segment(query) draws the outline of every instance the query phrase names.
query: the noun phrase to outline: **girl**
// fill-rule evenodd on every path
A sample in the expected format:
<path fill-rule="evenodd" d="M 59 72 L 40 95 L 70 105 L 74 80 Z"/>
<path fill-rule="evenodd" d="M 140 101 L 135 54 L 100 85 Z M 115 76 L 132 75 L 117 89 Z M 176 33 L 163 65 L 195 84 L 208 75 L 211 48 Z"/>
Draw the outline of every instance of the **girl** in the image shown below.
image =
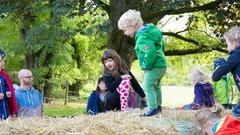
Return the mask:
<path fill-rule="evenodd" d="M 213 89 L 212 85 L 208 82 L 208 76 L 198 67 L 194 68 L 193 68 L 188 75 L 189 80 L 191 80 L 194 85 L 194 95 L 195 95 L 193 103 L 192 103 L 188 105 L 183 106 L 182 109 L 188 110 L 192 110 L 199 109 L 203 107 L 212 107 L 214 104 L 214 96 Z"/>
<path fill-rule="evenodd" d="M 198 111 L 195 115 L 196 123 L 198 128 L 203 134 L 212 135 L 240 135 L 240 122 L 237 118 L 230 114 L 229 114 L 222 118 L 222 115 L 221 115 L 224 109 L 221 105 L 218 104 L 214 107 L 216 108 L 204 108 Z"/>
<path fill-rule="evenodd" d="M 108 96 L 109 101 L 109 105 L 111 110 L 118 109 L 121 107 L 121 111 L 125 111 L 126 110 L 128 106 L 127 101 L 129 95 L 129 91 L 131 90 L 135 90 L 145 101 L 146 99 L 143 90 L 128 68 L 126 64 L 123 60 L 117 53 L 117 52 L 112 49 L 107 49 L 104 53 L 102 57 L 102 63 L 104 66 L 104 74 L 103 78 L 108 90 L 112 94 Z M 120 100 L 119 102 L 119 98 L 120 96 Z M 119 107 L 119 103 L 120 101 L 120 105 Z"/>
<path fill-rule="evenodd" d="M 5 54 L 1 49 L 0 51 L 0 119 L 6 119 L 10 116 L 15 116 L 18 110 L 16 102 L 16 99 L 12 83 L 7 73 L 4 72 L 3 68 L 4 64 L 4 60 Z"/>
<path fill-rule="evenodd" d="M 86 110 L 87 114 L 96 115 L 97 113 L 106 112 L 106 99 L 107 89 L 103 80 L 103 77 L 99 77 L 101 78 L 98 78 L 98 82 L 97 86 L 96 91 L 93 91 L 90 96 L 88 100 L 87 108 Z"/>
<path fill-rule="evenodd" d="M 240 89 L 240 50 L 240 27 L 232 27 L 231 29 L 227 31 L 224 35 L 224 39 L 225 39 L 228 46 L 227 48 L 229 52 L 229 56 L 226 61 L 221 64 L 223 65 L 218 66 L 218 67 L 214 72 L 212 76 L 213 81 L 218 81 L 224 76 L 228 73 L 231 72 L 233 76 L 235 83 L 239 91 Z M 234 107 L 233 114 L 238 117 L 240 117 L 240 101 L 238 101 L 237 105 Z"/>

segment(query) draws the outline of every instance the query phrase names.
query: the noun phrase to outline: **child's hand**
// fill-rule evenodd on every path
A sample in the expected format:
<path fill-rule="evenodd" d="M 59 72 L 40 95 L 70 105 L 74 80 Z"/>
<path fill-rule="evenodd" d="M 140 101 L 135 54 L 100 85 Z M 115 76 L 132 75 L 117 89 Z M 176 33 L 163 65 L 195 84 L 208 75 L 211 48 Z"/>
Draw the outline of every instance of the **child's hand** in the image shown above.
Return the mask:
<path fill-rule="evenodd" d="M 0 99 L 1 101 L 4 97 L 4 94 L 2 93 L 0 93 Z"/>
<path fill-rule="evenodd" d="M 147 98 L 145 97 L 142 99 L 146 102 L 147 102 Z"/>
<path fill-rule="evenodd" d="M 131 77 L 129 74 L 125 74 L 127 75 L 122 75 L 121 78 L 124 79 L 129 79 L 130 81 Z"/>
<path fill-rule="evenodd" d="M 131 85 L 130 85 L 129 89 L 131 93 L 134 93 L 135 91 Z"/>
<path fill-rule="evenodd" d="M 7 97 L 10 98 L 12 97 L 12 95 L 10 91 L 7 91 L 6 94 Z"/>

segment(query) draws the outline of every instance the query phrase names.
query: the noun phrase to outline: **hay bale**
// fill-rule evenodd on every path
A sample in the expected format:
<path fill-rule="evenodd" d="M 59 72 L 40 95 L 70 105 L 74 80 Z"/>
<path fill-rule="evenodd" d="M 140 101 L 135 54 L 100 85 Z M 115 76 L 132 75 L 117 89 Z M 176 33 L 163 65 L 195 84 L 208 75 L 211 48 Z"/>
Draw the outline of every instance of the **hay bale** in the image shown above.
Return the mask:
<path fill-rule="evenodd" d="M 163 113 L 152 117 L 142 117 L 142 115 L 146 110 L 135 109 L 130 111 L 124 112 L 112 112 L 102 113 L 95 116 L 81 115 L 69 118 L 65 117 L 66 118 L 28 118 L 12 120 L 1 121 L 0 124 L 1 129 L 0 134 L 8 135 L 13 134 L 25 134 L 44 135 L 67 134 L 90 135 L 121 135 L 119 134 L 130 135 L 134 134 L 137 135 L 169 135 L 188 134 L 179 131 L 176 126 L 176 121 L 183 120 L 192 121 L 193 116 L 193 112 L 191 111 L 168 110 L 164 110 Z"/>

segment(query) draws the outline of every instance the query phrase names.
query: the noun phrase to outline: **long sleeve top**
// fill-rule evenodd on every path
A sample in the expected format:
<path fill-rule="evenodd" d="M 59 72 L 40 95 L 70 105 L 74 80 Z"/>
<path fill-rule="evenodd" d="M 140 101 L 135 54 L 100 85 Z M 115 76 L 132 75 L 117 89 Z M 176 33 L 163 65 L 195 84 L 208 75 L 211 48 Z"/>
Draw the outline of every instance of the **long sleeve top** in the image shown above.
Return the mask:
<path fill-rule="evenodd" d="M 221 77 L 225 75 L 229 72 L 231 72 L 233 75 L 234 80 L 238 88 L 239 91 L 240 89 L 240 47 L 237 48 L 231 52 L 230 53 L 230 54 L 226 61 L 215 70 L 212 76 L 213 81 L 218 81 L 222 78 Z"/>
<path fill-rule="evenodd" d="M 208 82 L 206 83 L 197 83 L 194 87 L 194 92 L 195 96 L 194 99 L 194 103 L 199 105 L 202 106 L 208 107 L 212 107 L 214 103 L 214 99 L 213 86 Z"/>
<path fill-rule="evenodd" d="M 122 80 L 121 76 L 117 77 L 115 77 L 115 78 L 110 75 L 104 75 L 103 78 L 106 86 L 109 92 L 113 92 L 112 93 L 116 91 Z M 132 78 L 131 80 L 131 84 L 133 88 L 140 96 L 144 98 L 145 96 L 145 94 L 143 90 L 139 84 L 136 79 L 130 71 L 129 74 Z"/>

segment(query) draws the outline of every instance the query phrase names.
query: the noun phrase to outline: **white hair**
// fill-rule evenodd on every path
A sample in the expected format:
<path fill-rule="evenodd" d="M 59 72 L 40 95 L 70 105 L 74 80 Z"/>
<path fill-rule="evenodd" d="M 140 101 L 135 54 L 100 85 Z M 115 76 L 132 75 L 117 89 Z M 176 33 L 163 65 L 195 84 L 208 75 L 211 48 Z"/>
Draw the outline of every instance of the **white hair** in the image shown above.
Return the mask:
<path fill-rule="evenodd" d="M 188 79 L 192 81 L 201 82 L 207 81 L 209 78 L 209 76 L 199 67 L 196 67 L 192 68 L 193 69 L 189 72 L 188 76 Z"/>
<path fill-rule="evenodd" d="M 240 27 L 234 27 L 230 28 L 225 34 L 224 32 L 224 36 L 225 40 L 228 40 L 233 41 L 237 43 L 237 44 L 235 45 L 240 46 Z"/>
<path fill-rule="evenodd" d="M 125 12 L 125 13 L 121 15 L 120 19 L 118 21 L 118 28 L 121 30 L 125 29 L 130 26 L 134 26 L 134 27 L 138 25 L 142 25 L 143 23 L 143 21 L 141 17 L 141 13 L 139 11 L 131 9 L 129 9 L 129 10 Z"/>

